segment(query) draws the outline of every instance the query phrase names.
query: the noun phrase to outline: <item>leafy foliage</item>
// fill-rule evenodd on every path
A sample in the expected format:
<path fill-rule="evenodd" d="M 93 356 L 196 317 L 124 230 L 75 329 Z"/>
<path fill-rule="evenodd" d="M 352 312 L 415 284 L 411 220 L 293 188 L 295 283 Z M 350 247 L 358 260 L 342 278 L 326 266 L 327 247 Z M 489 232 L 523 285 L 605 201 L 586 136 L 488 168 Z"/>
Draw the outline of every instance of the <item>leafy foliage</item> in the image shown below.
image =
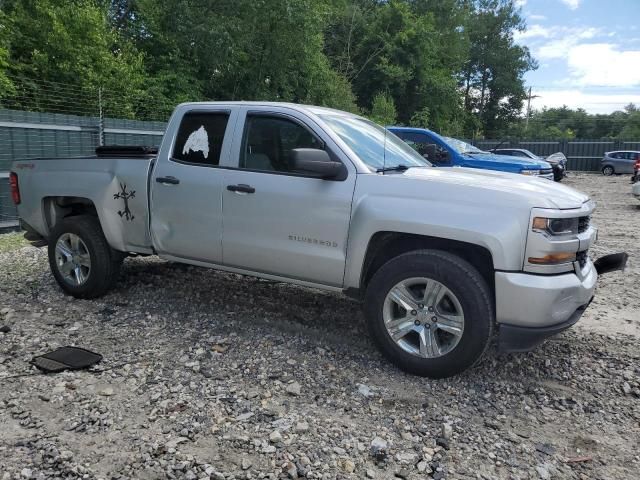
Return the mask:
<path fill-rule="evenodd" d="M 371 110 L 369 117 L 375 122 L 381 125 L 392 125 L 396 123 L 397 113 L 393 98 L 386 92 L 381 92 L 374 97 Z"/>
<path fill-rule="evenodd" d="M 634 107 L 611 115 L 589 115 L 582 110 L 550 109 L 533 113 L 526 128 L 521 113 L 526 96 L 523 74 L 537 67 L 528 50 L 514 42 L 513 34 L 525 25 L 513 0 L 163 0 L 0 0 L 0 101 L 2 106 L 63 113 L 72 105 L 76 113 L 96 115 L 98 94 L 102 95 L 106 115 L 138 119 L 166 119 L 177 103 L 196 100 L 273 100 L 316 104 L 367 114 L 383 124 L 397 123 L 428 127 L 445 134 L 462 137 L 497 137 L 524 134 L 543 137 L 612 137 L 640 135 L 640 114 Z"/>

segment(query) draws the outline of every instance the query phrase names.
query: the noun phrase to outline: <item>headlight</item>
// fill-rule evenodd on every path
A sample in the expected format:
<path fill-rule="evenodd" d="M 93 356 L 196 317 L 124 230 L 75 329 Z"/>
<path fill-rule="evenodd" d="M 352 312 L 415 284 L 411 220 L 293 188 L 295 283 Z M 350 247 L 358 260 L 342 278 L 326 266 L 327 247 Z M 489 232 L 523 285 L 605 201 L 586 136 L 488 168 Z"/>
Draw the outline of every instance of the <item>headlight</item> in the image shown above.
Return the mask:
<path fill-rule="evenodd" d="M 526 175 L 532 176 L 536 176 L 540 174 L 540 171 L 538 170 L 524 170 L 524 169 L 520 171 L 521 174 Z"/>
<path fill-rule="evenodd" d="M 567 218 L 556 218 L 534 217 L 532 224 L 532 230 L 537 232 L 550 234 L 553 235 L 564 235 L 577 234 L 579 230 L 579 217 Z"/>

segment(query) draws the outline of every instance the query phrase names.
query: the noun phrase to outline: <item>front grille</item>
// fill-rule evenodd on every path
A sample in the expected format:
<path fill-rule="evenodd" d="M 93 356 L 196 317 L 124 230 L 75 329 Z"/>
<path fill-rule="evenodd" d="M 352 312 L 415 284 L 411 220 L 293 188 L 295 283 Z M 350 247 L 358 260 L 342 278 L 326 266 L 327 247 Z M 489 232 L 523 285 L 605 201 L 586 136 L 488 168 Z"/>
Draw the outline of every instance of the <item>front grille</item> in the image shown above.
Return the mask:
<path fill-rule="evenodd" d="M 554 171 L 550 168 L 548 169 L 541 169 L 540 171 L 540 175 L 546 175 L 554 173 L 552 172 Z"/>
<path fill-rule="evenodd" d="M 576 255 L 576 259 L 578 262 L 581 269 L 585 266 L 588 259 L 588 251 L 584 251 L 578 252 Z"/>
<path fill-rule="evenodd" d="M 586 231 L 589 227 L 590 223 L 590 217 L 588 216 L 582 216 L 584 217 L 579 217 L 578 229 L 578 233 L 582 233 Z"/>

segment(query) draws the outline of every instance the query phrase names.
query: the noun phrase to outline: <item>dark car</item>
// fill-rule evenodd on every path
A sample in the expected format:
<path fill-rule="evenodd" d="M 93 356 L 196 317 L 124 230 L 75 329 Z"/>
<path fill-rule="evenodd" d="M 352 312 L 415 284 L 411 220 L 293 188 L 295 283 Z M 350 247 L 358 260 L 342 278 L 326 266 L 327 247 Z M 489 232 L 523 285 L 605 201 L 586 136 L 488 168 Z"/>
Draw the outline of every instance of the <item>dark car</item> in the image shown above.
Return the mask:
<path fill-rule="evenodd" d="M 543 160 L 550 164 L 553 170 L 554 178 L 555 181 L 560 182 L 566 175 L 566 165 L 567 161 L 566 157 L 562 152 L 558 152 L 545 157 L 543 157 L 536 155 L 530 151 L 525 149 L 505 148 L 506 149 L 492 149 L 491 152 L 500 155 L 506 155 L 539 160 Z"/>

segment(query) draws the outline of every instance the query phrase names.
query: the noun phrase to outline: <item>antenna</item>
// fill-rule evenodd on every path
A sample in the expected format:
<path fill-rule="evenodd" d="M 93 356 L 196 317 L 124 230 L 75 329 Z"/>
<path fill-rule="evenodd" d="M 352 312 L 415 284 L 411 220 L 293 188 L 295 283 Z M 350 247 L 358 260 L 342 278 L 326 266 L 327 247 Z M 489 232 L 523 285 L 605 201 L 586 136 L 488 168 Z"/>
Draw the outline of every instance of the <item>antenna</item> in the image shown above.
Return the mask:
<path fill-rule="evenodd" d="M 384 128 L 384 133 L 383 152 L 383 164 L 382 171 L 383 175 L 385 174 L 386 160 L 386 149 L 387 133 L 387 129 L 386 127 L 382 127 Z"/>

